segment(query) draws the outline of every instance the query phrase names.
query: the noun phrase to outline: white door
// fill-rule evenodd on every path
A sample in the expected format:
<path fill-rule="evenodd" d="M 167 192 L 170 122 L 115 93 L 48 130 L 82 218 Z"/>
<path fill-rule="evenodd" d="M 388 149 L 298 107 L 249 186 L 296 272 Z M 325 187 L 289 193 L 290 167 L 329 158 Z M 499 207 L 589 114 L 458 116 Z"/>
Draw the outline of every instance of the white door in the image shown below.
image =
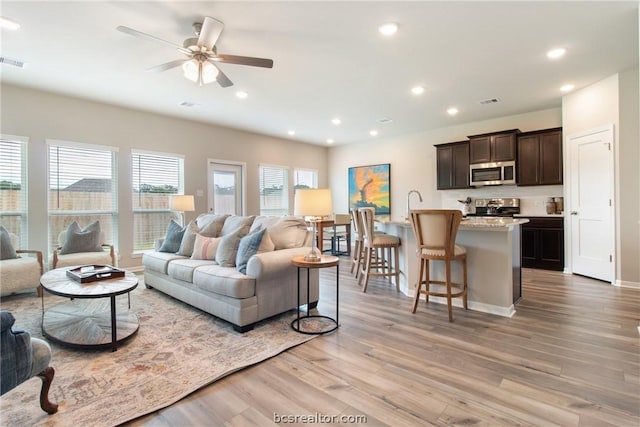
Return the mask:
<path fill-rule="evenodd" d="M 613 126 L 608 126 L 568 137 L 570 162 L 569 173 L 569 214 L 571 242 L 570 241 L 572 269 L 574 273 L 614 283 L 614 260 L 615 234 L 613 217 L 613 181 Z"/>
<path fill-rule="evenodd" d="M 209 198 L 208 205 L 210 211 L 216 214 L 244 215 L 244 164 L 240 163 L 209 160 Z"/>

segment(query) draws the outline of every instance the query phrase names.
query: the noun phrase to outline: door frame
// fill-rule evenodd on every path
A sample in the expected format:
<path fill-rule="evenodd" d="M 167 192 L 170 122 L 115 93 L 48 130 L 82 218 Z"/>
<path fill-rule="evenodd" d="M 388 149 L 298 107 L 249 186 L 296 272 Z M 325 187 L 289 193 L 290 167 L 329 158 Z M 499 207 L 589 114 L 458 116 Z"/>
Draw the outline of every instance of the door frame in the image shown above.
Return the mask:
<path fill-rule="evenodd" d="M 618 257 L 616 252 L 617 248 L 617 236 L 616 232 L 617 228 L 616 178 L 615 160 L 616 156 L 616 142 L 614 124 L 609 124 L 572 134 L 565 137 L 566 155 L 566 161 L 564 170 L 565 204 L 565 219 L 564 223 L 565 235 L 565 272 L 569 273 L 573 273 L 573 259 L 572 248 L 573 250 L 572 222 L 570 212 L 574 209 L 571 205 L 572 196 L 571 191 L 572 187 L 571 176 L 571 165 L 573 160 L 572 155 L 574 155 L 572 141 L 580 138 L 598 133 L 609 132 L 611 136 L 611 145 L 610 168 L 611 172 L 610 183 L 611 209 L 611 233 L 613 237 L 611 252 L 613 259 L 611 263 L 611 285 L 615 285 L 616 281 Z"/>
<path fill-rule="evenodd" d="M 237 167 L 239 166 L 241 170 L 241 198 L 242 210 L 241 215 L 246 215 L 247 210 L 246 189 L 246 174 L 247 164 L 246 162 L 217 159 L 207 158 L 207 208 L 209 212 L 213 212 L 213 198 L 210 196 L 213 194 L 212 181 L 211 177 L 214 170 L 213 164 L 222 164 Z"/>

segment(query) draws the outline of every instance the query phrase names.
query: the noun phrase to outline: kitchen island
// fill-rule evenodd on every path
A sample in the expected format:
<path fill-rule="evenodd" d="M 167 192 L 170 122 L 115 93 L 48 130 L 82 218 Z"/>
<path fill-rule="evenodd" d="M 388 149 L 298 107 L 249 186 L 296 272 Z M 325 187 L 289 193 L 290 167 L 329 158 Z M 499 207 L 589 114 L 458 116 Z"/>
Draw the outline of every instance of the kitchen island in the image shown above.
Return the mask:
<path fill-rule="evenodd" d="M 459 228 L 456 243 L 465 247 L 467 251 L 468 283 L 468 309 L 509 317 L 516 313 L 514 305 L 521 297 L 520 232 L 520 225 L 529 222 L 523 218 L 497 218 L 474 217 L 463 220 Z M 379 230 L 398 236 L 401 240 L 399 255 L 400 269 L 400 290 L 408 296 L 414 297 L 418 273 L 418 259 L 416 255 L 416 239 L 410 222 L 402 221 L 377 222 Z M 444 281 L 444 262 L 432 262 L 431 277 Z M 455 261 L 452 265 L 452 280 L 461 284 L 462 278 L 462 266 Z M 431 297 L 429 302 L 447 303 L 445 298 Z M 453 299 L 453 306 L 463 307 L 461 298 Z M 424 299 L 421 299 L 420 305 L 424 304 Z"/>

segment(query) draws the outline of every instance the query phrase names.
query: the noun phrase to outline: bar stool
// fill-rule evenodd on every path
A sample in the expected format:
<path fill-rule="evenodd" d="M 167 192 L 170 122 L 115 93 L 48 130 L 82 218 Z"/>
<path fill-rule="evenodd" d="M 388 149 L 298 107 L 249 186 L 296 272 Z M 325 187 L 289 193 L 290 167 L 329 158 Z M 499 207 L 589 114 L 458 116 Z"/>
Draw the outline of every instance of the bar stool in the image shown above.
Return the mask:
<path fill-rule="evenodd" d="M 352 235 L 354 242 L 354 246 L 352 251 L 350 271 L 353 275 L 355 267 L 355 277 L 358 278 L 360 270 L 363 250 L 363 242 L 364 238 L 362 222 L 361 218 L 356 207 L 351 209 L 352 231 Z"/>
<path fill-rule="evenodd" d="M 385 234 L 379 234 L 374 232 L 374 218 L 375 212 L 374 208 L 359 208 L 358 213 L 362 222 L 362 228 L 364 236 L 362 244 L 363 246 L 363 262 L 361 262 L 360 276 L 358 278 L 358 284 L 360 284 L 364 276 L 364 283 L 362 291 L 366 292 L 370 276 L 395 278 L 396 289 L 399 291 L 399 258 L 398 251 L 400 244 L 400 239 L 396 236 Z M 387 251 L 388 257 L 385 257 L 385 248 Z"/>
<path fill-rule="evenodd" d="M 458 210 L 410 210 L 410 216 L 417 243 L 417 254 L 420 259 L 417 287 L 413 305 L 412 313 L 416 312 L 420 295 L 425 294 L 427 304 L 430 296 L 446 297 L 447 301 L 449 321 L 453 322 L 452 309 L 452 298 L 462 297 L 464 309 L 467 310 L 467 274 L 466 251 L 464 247 L 455 244 L 456 236 L 463 214 Z M 445 281 L 430 280 L 430 260 L 445 262 Z M 451 261 L 461 261 L 463 270 L 463 284 L 453 283 L 451 279 Z M 430 284 L 443 285 L 446 292 L 435 292 L 430 289 Z M 424 283 L 426 290 L 421 290 Z"/>

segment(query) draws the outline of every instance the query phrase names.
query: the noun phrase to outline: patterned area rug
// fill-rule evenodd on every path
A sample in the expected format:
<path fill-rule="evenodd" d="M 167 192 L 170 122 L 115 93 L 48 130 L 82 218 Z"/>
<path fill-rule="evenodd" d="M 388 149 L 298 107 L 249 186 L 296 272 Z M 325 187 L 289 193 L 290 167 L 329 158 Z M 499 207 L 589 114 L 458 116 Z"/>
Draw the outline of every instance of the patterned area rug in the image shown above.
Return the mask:
<path fill-rule="evenodd" d="M 110 426 L 119 424 L 168 406 L 200 388 L 242 368 L 258 363 L 314 337 L 297 333 L 289 326 L 296 312 L 289 312 L 258 324 L 255 329 L 244 334 L 238 333 L 227 323 L 154 290 L 147 289 L 141 284 L 131 294 L 131 308 L 139 318 L 140 328 L 136 335 L 113 352 L 109 350 L 74 350 L 53 344 L 52 366 L 57 370 L 50 392 L 51 401 L 59 404 L 58 413 L 49 416 L 39 407 L 40 378 L 32 378 L 0 398 L 0 425 L 5 426 Z M 17 320 L 14 329 L 28 330 L 34 337 L 41 338 L 41 299 L 32 294 L 2 298 L 0 308 L 12 311 Z M 45 307 L 55 304 L 61 298 L 53 296 L 45 296 Z M 117 303 L 126 308 L 127 296 L 120 296 Z"/>

